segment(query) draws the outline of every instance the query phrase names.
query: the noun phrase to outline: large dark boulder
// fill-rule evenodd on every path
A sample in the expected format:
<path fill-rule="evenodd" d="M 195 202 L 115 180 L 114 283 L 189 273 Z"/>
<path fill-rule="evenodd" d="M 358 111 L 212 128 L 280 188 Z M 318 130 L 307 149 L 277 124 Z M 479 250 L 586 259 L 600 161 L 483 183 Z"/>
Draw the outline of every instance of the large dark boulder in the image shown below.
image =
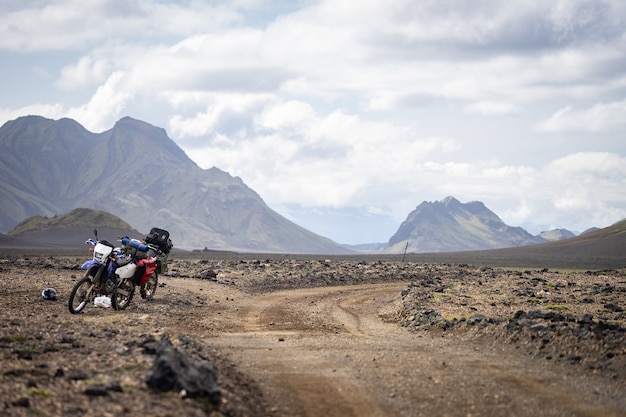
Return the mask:
<path fill-rule="evenodd" d="M 181 351 L 172 345 L 168 339 L 162 339 L 158 346 L 154 363 L 146 378 L 147 385 L 153 390 L 159 392 L 173 391 L 181 393 L 181 396 L 206 399 L 212 404 L 218 406 L 221 401 L 221 393 L 218 386 L 216 369 L 211 362 L 194 363 Z"/>

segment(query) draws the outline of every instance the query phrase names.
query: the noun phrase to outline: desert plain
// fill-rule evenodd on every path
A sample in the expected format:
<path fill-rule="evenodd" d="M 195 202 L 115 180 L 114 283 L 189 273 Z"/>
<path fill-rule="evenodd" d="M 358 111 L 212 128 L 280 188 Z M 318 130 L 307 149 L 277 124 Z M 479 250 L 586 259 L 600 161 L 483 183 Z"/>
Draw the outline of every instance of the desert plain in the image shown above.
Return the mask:
<path fill-rule="evenodd" d="M 138 292 L 124 312 L 89 306 L 79 315 L 71 315 L 66 304 L 72 287 L 84 272 L 79 267 L 85 256 L 35 253 L 8 252 L 0 260 L 0 414 L 14 416 L 375 416 L 626 416 L 626 269 L 556 270 L 545 268 L 498 268 L 461 263 L 428 263 L 396 258 L 239 254 L 203 252 L 170 256 L 168 271 L 159 276 L 159 286 L 153 301 L 141 299 Z M 209 363 L 216 368 L 221 399 L 218 405 L 174 391 L 154 392 L 145 381 L 155 362 L 155 346 L 166 339 L 195 363 Z M 41 290 L 53 286 L 60 296 L 56 302 L 42 299 Z"/>

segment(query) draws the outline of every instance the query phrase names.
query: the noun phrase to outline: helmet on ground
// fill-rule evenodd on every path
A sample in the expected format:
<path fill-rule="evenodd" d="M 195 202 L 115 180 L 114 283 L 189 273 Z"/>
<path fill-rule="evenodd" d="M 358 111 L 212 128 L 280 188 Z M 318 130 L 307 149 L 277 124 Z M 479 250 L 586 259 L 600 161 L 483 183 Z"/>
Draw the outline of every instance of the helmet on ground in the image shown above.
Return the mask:
<path fill-rule="evenodd" d="M 56 290 L 53 288 L 47 288 L 42 291 L 42 298 L 46 300 L 56 301 L 58 297 L 57 294 Z"/>

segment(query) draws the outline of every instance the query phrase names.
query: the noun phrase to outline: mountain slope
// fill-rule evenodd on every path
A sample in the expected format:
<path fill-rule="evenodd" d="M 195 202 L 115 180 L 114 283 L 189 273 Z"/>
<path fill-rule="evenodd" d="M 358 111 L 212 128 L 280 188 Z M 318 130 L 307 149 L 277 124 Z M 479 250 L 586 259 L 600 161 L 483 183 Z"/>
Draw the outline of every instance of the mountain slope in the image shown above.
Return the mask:
<path fill-rule="evenodd" d="M 626 267 L 626 218 L 610 226 L 585 233 L 568 239 L 525 246 L 488 250 L 419 254 L 410 254 L 405 257 L 413 262 L 464 263 L 496 267 L 539 268 L 556 268 L 597 270 Z"/>
<path fill-rule="evenodd" d="M 533 257 L 546 258 L 551 255 L 561 257 L 566 256 L 572 258 L 580 257 L 611 258 L 626 257 L 626 218 L 605 228 L 599 229 L 570 238 L 516 249 L 518 253 Z"/>
<path fill-rule="evenodd" d="M 298 226 L 271 210 L 258 195 L 240 180 L 217 168 L 201 169 L 169 138 L 164 130 L 127 117 L 118 121 L 112 129 L 98 134 L 92 133 L 68 118 L 55 121 L 36 116 L 27 116 L 8 122 L 0 128 L 0 231 L 7 231 L 26 218 L 37 215 L 52 216 L 68 212 L 77 207 L 91 208 L 108 212 L 120 217 L 144 233 L 154 226 L 169 230 L 177 248 L 203 248 L 248 251 L 307 253 L 347 253 L 348 249 Z"/>
<path fill-rule="evenodd" d="M 413 252 L 443 252 L 488 249 L 519 246 L 543 242 L 543 239 L 531 235 L 522 228 L 508 226 L 496 215 L 480 202 L 472 202 L 463 204 L 453 197 L 448 197 L 438 202 L 423 202 L 412 211 L 401 225 L 398 230 L 390 239 L 387 247 L 384 251 L 388 253 Z"/>
<path fill-rule="evenodd" d="M 75 188 L 74 178 L 81 163 L 81 155 L 85 154 L 89 145 L 89 133 L 75 122 L 65 119 L 60 120 L 54 125 L 42 117 L 31 116 L 8 122 L 0 128 L 0 197 L 0 210 L 0 230 L 6 231 L 25 218 L 36 214 L 51 215 L 64 211 L 59 204 L 65 200 L 67 191 Z"/>
<path fill-rule="evenodd" d="M 48 245 L 46 245 L 35 243 L 11 236 L 6 234 L 0 233 L 0 248 L 25 248 L 44 247 Z"/>

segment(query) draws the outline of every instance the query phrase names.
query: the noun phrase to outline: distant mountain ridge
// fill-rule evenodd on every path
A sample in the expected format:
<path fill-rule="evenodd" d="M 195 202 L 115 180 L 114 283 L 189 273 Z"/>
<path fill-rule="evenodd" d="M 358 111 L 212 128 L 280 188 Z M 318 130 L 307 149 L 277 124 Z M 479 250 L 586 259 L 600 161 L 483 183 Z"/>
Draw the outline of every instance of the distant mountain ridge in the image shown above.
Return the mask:
<path fill-rule="evenodd" d="M 52 120 L 37 116 L 27 116 L 5 123 L 0 129 L 0 232 L 6 232 L 25 219 L 34 216 L 52 216 L 67 213 L 78 207 L 92 208 L 114 214 L 144 233 L 155 227 L 168 228 L 177 247 L 220 249 L 259 252 L 323 253 L 330 254 L 351 252 L 350 250 L 324 237 L 315 234 L 286 219 L 268 207 L 258 194 L 245 185 L 242 180 L 216 168 L 200 169 L 167 135 L 165 130 L 128 117 L 119 120 L 111 130 L 93 134 L 71 119 Z"/>
<path fill-rule="evenodd" d="M 522 246 L 546 242 L 543 238 L 532 235 L 522 228 L 508 226 L 494 213 L 481 202 L 475 201 L 467 203 L 461 203 L 455 198 L 450 196 L 440 201 L 430 202 L 424 201 L 411 212 L 395 234 L 391 237 L 384 252 L 391 253 L 400 253 L 404 251 L 417 253 L 432 252 L 443 252 L 464 251 Z"/>
<path fill-rule="evenodd" d="M 559 228 L 560 229 L 556 229 L 548 231 L 544 231 L 539 234 L 539 236 L 546 241 L 556 241 L 571 238 L 576 236 L 574 233 L 568 230 Z"/>

